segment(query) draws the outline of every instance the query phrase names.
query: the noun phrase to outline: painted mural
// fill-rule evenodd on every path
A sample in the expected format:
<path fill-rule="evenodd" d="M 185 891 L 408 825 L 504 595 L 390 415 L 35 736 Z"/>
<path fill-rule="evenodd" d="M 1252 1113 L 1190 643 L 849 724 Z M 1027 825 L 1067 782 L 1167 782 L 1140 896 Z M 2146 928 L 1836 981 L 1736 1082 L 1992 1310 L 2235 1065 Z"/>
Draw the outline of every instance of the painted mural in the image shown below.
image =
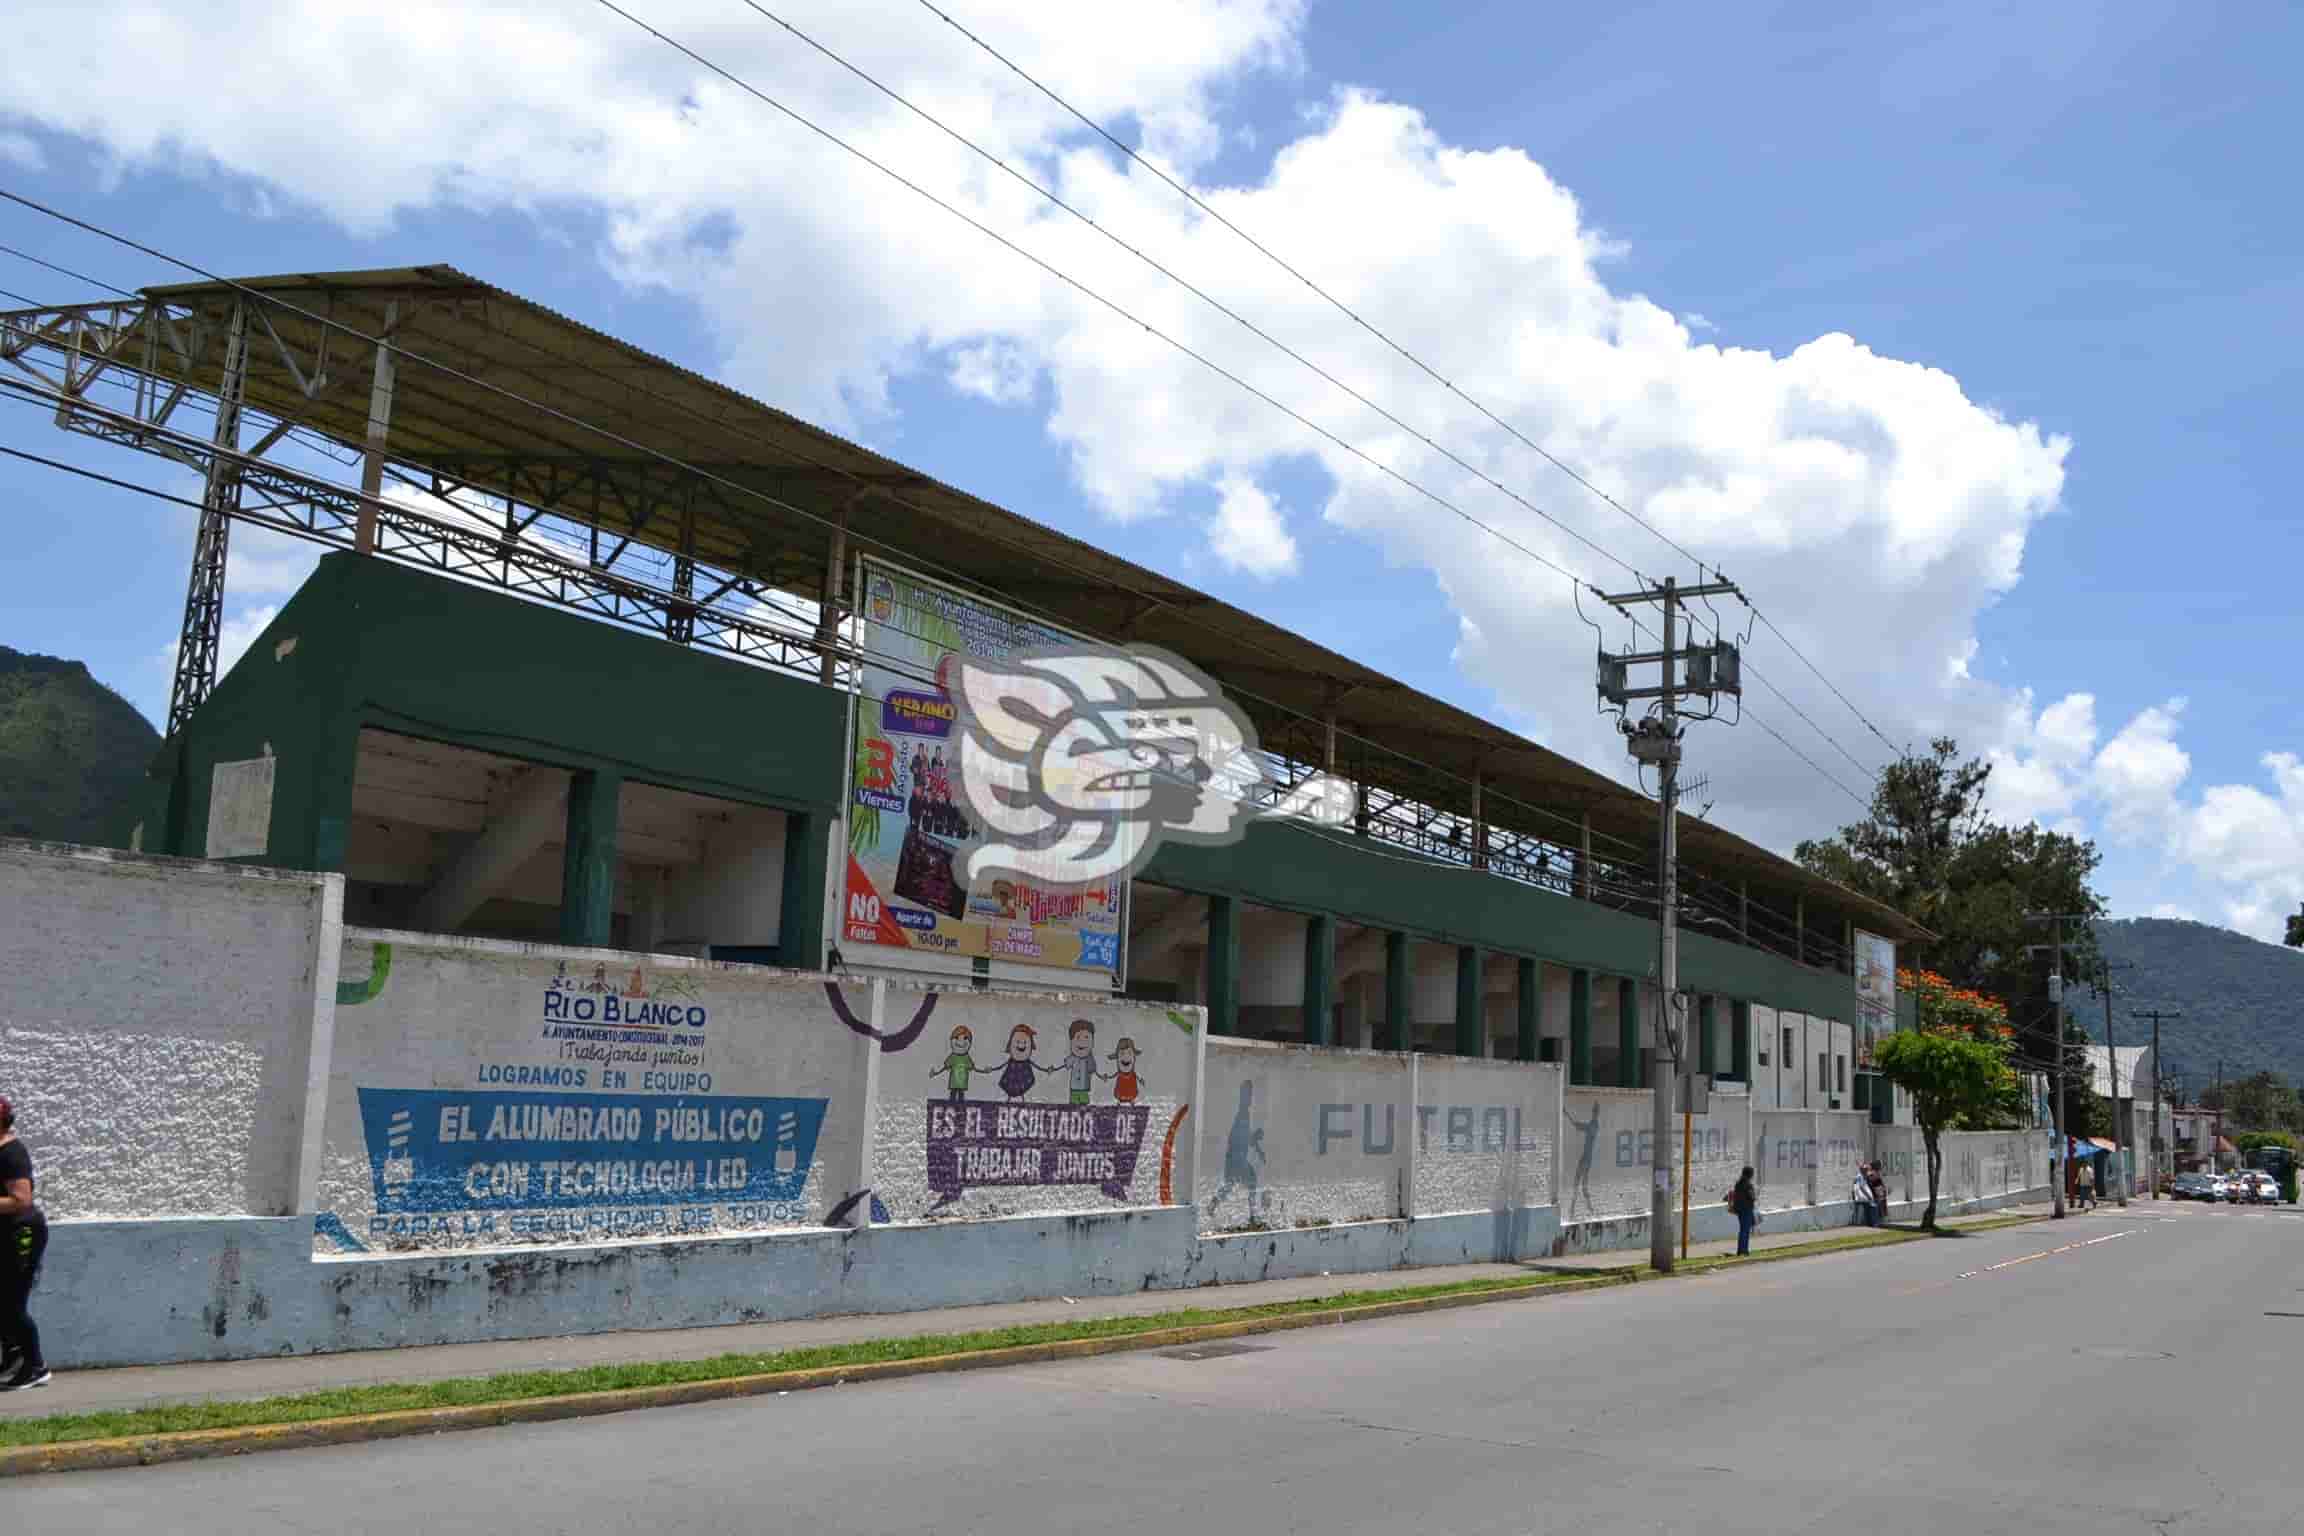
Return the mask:
<path fill-rule="evenodd" d="M 401 1250 L 697 1236 L 822 1225 L 830 1188 L 826 1168 L 861 1168 L 855 1112 L 866 1050 L 821 984 L 772 972 L 660 957 L 606 959 L 518 945 L 352 931 L 342 956 L 316 1240 L 324 1251 Z"/>
<path fill-rule="evenodd" d="M 934 1028 L 882 1061 L 875 1119 L 875 1190 L 893 1219 L 945 1219 L 1174 1202 L 1179 1156 L 1190 1152 L 1185 1136 L 1202 1030 L 1200 1011 L 1095 1000 L 1049 1001 L 974 992 L 915 993 L 899 988 L 890 990 L 889 1009 L 899 1011 L 914 997 L 940 998 Z"/>

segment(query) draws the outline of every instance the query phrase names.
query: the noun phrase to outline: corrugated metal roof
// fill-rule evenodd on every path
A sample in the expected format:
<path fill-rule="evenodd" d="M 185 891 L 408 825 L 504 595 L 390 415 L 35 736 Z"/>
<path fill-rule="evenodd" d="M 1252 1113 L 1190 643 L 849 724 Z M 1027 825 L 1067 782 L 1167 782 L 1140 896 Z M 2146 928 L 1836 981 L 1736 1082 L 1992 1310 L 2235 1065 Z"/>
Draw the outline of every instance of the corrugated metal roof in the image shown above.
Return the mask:
<path fill-rule="evenodd" d="M 401 364 L 390 429 L 393 456 L 482 490 L 583 519 L 642 544 L 678 553 L 686 517 L 695 559 L 819 598 L 832 535 L 825 519 L 846 518 L 850 548 L 879 546 L 925 571 L 1001 597 L 1078 633 L 1162 645 L 1199 665 L 1241 703 L 1275 750 L 1333 709 L 1345 729 L 1398 755 L 1370 754 L 1364 770 L 1385 787 L 1442 807 L 1462 803 L 1464 777 L 1479 767 L 1490 822 L 1570 844 L 1580 814 L 1628 860 L 1654 847 L 1654 803 L 1616 780 L 1245 611 L 948 485 L 558 312 L 444 265 L 275 276 L 149 287 L 145 293 L 221 322 L 243 286 L 320 316 L 262 307 L 272 333 L 250 346 L 248 402 L 349 444 L 362 444 L 367 428 L 369 351 L 329 328 L 330 320 L 374 335 L 391 322 L 394 345 L 525 397 L 527 404 L 421 366 Z M 1820 899 L 1882 935 L 1908 941 L 1927 934 L 1900 914 L 1707 821 L 1681 818 L 1683 858 L 1717 876 Z M 222 324 L 207 324 L 189 372 L 195 385 L 213 378 Z M 700 485 L 659 458 L 674 457 L 727 483 Z"/>

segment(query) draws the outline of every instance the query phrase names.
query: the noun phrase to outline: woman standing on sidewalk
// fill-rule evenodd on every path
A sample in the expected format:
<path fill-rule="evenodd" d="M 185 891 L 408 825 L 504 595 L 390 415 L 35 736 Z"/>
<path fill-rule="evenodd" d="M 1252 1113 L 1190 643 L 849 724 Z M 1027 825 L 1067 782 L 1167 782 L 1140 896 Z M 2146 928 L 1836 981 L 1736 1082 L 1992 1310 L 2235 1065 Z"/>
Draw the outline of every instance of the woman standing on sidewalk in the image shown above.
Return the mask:
<path fill-rule="evenodd" d="M 0 1098 L 0 1392 L 44 1386 L 51 1380 L 42 1355 L 38 1331 L 27 1307 L 48 1239 L 47 1223 L 35 1201 L 33 1167 L 28 1149 L 15 1133 L 13 1108 L 5 1098 Z"/>
<path fill-rule="evenodd" d="M 1730 1194 L 1728 1203 L 1738 1222 L 1737 1256 L 1748 1256 L 1751 1233 L 1758 1220 L 1757 1199 L 1753 1168 L 1747 1164 L 1742 1170 L 1740 1177 Z"/>

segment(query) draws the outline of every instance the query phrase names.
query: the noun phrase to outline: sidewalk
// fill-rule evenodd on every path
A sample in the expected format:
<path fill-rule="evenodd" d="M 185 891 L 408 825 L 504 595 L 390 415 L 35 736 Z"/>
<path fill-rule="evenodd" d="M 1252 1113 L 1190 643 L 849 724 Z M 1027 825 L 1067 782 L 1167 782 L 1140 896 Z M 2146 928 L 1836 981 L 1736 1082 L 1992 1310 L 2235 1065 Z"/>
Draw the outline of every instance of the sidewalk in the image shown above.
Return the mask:
<path fill-rule="evenodd" d="M 49 1388 L 0 1396 L 0 1415 L 29 1416 L 141 1408 L 181 1402 L 248 1399 L 337 1388 L 628 1363 L 704 1359 L 730 1353 L 770 1353 L 816 1346 L 1112 1317 L 1154 1316 L 1187 1309 L 1226 1309 L 1408 1287 L 1559 1272 L 1594 1273 L 1646 1266 L 1644 1250 L 1620 1250 L 1519 1263 L 1461 1265 L 1282 1280 L 1099 1297 L 678 1330 L 653 1330 L 254 1360 L 59 1372 Z M 1816 1242 L 1863 1229 L 1755 1234 L 1755 1253 Z M 1694 1244 L 1693 1258 L 1733 1252 L 1732 1241 Z M 2045 1206 L 2014 1208 L 1975 1219 L 2045 1213 Z"/>
<path fill-rule="evenodd" d="M 1563 1256 L 1530 1262 L 1524 1267 L 1547 1272 L 1604 1272 L 1630 1264 L 1646 1266 L 1646 1249 L 1642 1248 Z M 1764 1221 L 1753 1233 L 1751 1248 L 1754 1253 L 1827 1241 L 1872 1230 L 1850 1222 L 1836 1227 L 1771 1232 Z M 1941 1218 L 1937 1224 L 1940 1230 L 1953 1230 L 1978 1222 L 1991 1222 L 2010 1217 L 2048 1216 L 2053 1208 L 2047 1202 L 2035 1205 L 2019 1205 L 1967 1216 Z M 1732 1238 L 1692 1243 L 1686 1256 L 1692 1259 L 1733 1256 L 1736 1244 Z M 1910 1232 L 1919 1230 L 1916 1222 L 1891 1223 L 1885 1230 Z M 1677 1233 L 1673 1245 L 1678 1252 Z"/>

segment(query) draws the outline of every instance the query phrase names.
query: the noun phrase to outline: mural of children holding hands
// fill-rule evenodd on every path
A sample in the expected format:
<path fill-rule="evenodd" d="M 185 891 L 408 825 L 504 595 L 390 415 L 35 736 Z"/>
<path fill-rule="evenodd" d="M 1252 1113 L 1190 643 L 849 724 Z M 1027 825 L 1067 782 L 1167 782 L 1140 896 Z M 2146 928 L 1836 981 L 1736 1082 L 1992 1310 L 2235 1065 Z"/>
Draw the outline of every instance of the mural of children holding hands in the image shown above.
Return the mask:
<path fill-rule="evenodd" d="M 946 1075 L 950 1102 L 962 1103 L 972 1073 L 986 1070 L 972 1061 L 973 1032 L 963 1024 L 955 1028 L 950 1034 L 950 1053 L 943 1063 L 931 1069 L 930 1076 Z"/>
<path fill-rule="evenodd" d="M 1122 1104 L 1134 1103 L 1140 1095 L 1140 1082 L 1136 1067 L 1140 1052 L 1132 1038 L 1122 1037 L 1117 1043 L 1110 1059 L 1117 1064 L 1117 1071 L 1112 1077 L 1115 1101 Z"/>

